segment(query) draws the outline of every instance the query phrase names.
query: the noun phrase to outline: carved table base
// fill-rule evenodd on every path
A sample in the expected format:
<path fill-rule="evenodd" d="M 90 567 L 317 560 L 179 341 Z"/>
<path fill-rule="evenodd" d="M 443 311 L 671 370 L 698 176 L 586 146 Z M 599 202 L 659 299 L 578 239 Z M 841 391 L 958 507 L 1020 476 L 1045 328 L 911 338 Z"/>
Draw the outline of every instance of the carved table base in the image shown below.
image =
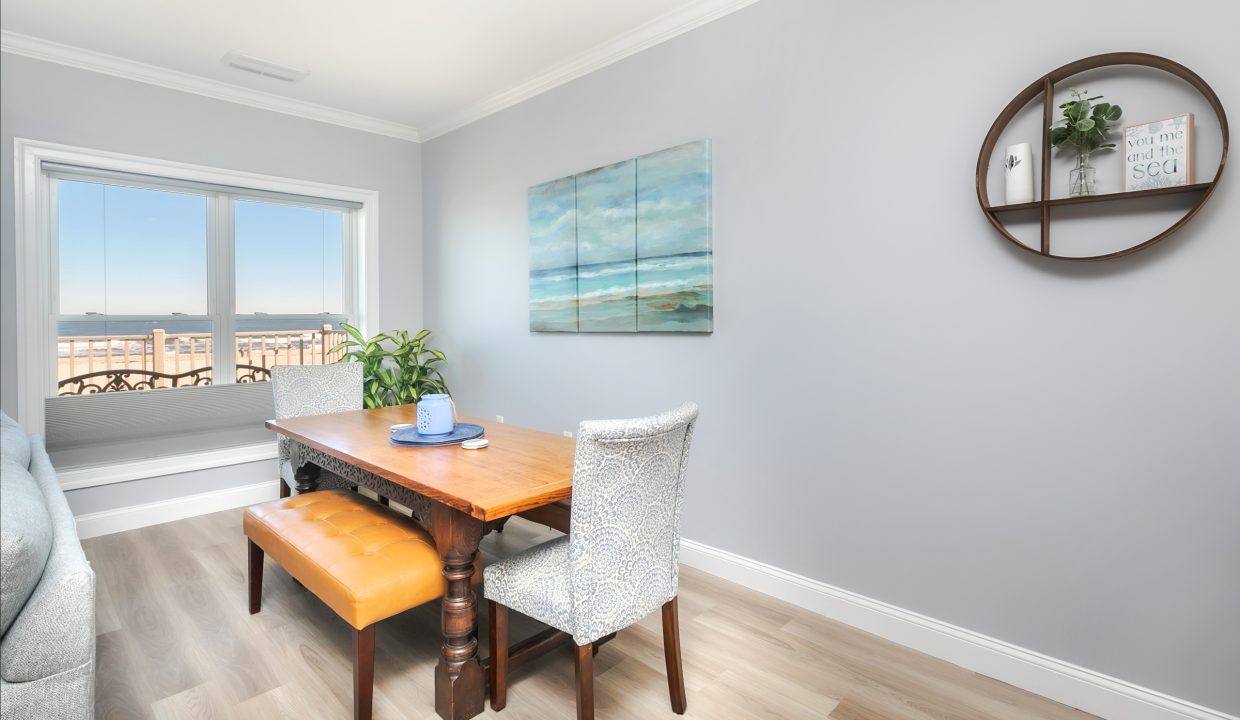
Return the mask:
<path fill-rule="evenodd" d="M 358 486 L 370 489 L 381 497 L 386 498 L 410 509 L 414 517 L 426 530 L 431 531 L 429 520 L 432 501 L 418 493 L 311 447 L 299 444 L 299 460 L 325 470 L 324 476 L 331 476 L 333 485 L 327 485 L 321 479 L 317 488 Z M 299 484 L 297 492 L 302 492 Z"/>
<path fill-rule="evenodd" d="M 411 509 L 414 517 L 434 538 L 444 564 L 443 574 L 447 580 L 447 588 L 442 603 L 442 624 L 443 640 L 440 659 L 435 671 L 436 711 L 446 720 L 465 720 L 483 712 L 485 697 L 485 673 L 477 655 L 477 602 L 471 581 L 478 547 L 485 530 L 492 525 L 430 499 L 407 488 L 308 446 L 298 444 L 299 461 L 319 467 L 305 472 L 315 476 L 312 488 L 357 486 L 364 487 Z M 302 492 L 302 472 L 307 466 L 298 471 L 298 492 Z"/>

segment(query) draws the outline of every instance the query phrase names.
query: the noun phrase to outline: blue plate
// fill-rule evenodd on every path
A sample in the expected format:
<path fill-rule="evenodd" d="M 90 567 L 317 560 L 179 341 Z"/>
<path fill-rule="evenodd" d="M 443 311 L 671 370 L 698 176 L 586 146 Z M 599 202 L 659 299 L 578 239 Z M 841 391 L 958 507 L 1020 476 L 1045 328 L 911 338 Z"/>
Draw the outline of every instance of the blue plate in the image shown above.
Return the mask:
<path fill-rule="evenodd" d="M 417 432 L 416 425 L 397 429 L 390 432 L 390 442 L 395 445 L 413 447 L 428 447 L 458 444 L 464 441 L 482 436 L 485 432 L 483 426 L 467 423 L 457 423 L 452 432 L 438 435 L 422 435 Z"/>

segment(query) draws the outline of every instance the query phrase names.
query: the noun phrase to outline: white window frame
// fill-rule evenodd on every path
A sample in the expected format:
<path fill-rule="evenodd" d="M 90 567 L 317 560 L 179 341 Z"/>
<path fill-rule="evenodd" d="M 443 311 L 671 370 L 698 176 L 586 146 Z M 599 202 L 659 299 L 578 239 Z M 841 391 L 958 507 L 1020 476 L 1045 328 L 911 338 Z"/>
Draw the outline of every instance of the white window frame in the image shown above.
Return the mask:
<path fill-rule="evenodd" d="M 56 219 L 52 210 L 56 184 L 42 166 L 46 162 L 185 181 L 358 203 L 355 222 L 345 222 L 346 248 L 343 254 L 345 313 L 353 317 L 364 334 L 373 325 L 378 306 L 378 191 L 306 181 L 111 152 L 21 138 L 14 138 L 17 369 L 19 419 L 26 432 L 41 434 L 44 428 L 44 399 L 56 390 L 56 317 L 59 311 Z M 217 254 L 208 261 L 209 314 L 200 319 L 216 320 L 219 333 L 228 338 L 235 333 L 235 315 L 224 308 L 235 308 L 234 298 L 222 303 L 217 293 L 232 290 L 233 272 L 220 279 L 210 274 L 232 266 L 232 243 L 208 241 L 209 251 Z M 210 228 L 231 227 L 231 202 L 221 202 L 217 194 L 208 196 L 208 211 L 215 214 Z M 225 370 L 234 366 L 235 357 L 228 353 L 231 343 L 215 343 L 214 366 Z M 236 199 L 274 200 L 258 195 Z M 153 183 L 153 189 L 170 189 Z"/>
<path fill-rule="evenodd" d="M 233 350 L 237 322 L 234 263 L 236 251 L 234 217 L 236 201 L 257 202 L 295 207 L 335 209 L 344 213 L 342 245 L 342 309 L 331 317 L 345 316 L 351 324 L 356 321 L 358 301 L 354 293 L 356 273 L 355 260 L 357 209 L 314 204 L 315 197 L 298 200 L 261 196 L 247 188 L 217 190 L 185 185 L 175 179 L 155 178 L 149 180 L 97 172 L 76 172 L 71 169 L 45 169 L 44 173 L 50 176 L 49 197 L 50 237 L 55 240 L 49 247 L 49 281 L 50 302 L 55 322 L 71 321 L 88 322 L 97 318 L 91 315 L 56 314 L 60 307 L 59 266 L 59 184 L 55 181 L 62 180 L 167 192 L 182 192 L 205 200 L 207 220 L 206 250 L 209 256 L 206 266 L 207 307 L 205 314 L 159 315 L 106 315 L 107 320 L 131 322 L 161 322 L 194 321 L 210 324 L 213 341 L 212 362 L 214 382 L 227 382 L 235 376 L 236 354 Z M 269 313 L 265 316 L 273 320 L 295 320 L 305 323 L 303 327 L 315 329 L 326 320 L 322 314 Z M 53 338 L 50 362 L 56 374 L 57 338 Z M 54 380 L 46 392 L 55 393 L 58 386 Z"/>

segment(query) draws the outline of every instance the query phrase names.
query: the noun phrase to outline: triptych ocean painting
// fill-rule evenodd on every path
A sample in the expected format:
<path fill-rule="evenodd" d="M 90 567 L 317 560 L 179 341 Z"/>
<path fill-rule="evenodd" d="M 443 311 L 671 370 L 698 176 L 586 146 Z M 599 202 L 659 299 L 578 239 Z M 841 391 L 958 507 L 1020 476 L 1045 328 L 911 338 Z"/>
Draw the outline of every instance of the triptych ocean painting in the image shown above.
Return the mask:
<path fill-rule="evenodd" d="M 713 330 L 711 195 L 711 158 L 709 142 L 704 139 L 529 188 L 530 272 L 530 330 L 537 332 L 709 332 Z"/>

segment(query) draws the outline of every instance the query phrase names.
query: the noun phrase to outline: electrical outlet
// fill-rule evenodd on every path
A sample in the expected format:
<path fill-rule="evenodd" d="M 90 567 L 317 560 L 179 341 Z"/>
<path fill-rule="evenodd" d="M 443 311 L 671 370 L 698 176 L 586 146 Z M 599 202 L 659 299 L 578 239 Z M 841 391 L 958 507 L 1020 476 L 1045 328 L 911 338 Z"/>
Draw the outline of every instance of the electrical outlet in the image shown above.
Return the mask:
<path fill-rule="evenodd" d="M 573 433 L 570 431 L 565 430 L 567 431 L 563 431 L 563 435 L 566 437 L 571 438 L 573 437 Z"/>
<path fill-rule="evenodd" d="M 501 424 L 505 422 L 504 417 L 505 416 L 499 415 L 496 416 L 496 421 Z"/>

